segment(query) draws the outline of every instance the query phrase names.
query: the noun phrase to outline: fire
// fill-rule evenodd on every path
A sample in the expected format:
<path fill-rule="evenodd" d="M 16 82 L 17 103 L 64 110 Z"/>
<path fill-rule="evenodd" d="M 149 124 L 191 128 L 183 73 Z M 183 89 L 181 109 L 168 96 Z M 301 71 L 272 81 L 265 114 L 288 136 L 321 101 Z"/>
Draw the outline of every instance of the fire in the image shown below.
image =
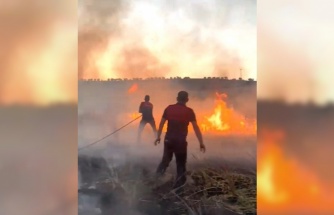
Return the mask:
<path fill-rule="evenodd" d="M 256 135 L 256 120 L 250 119 L 246 119 L 246 117 L 241 114 L 237 112 L 232 108 L 229 108 L 225 100 L 228 98 L 227 94 L 222 94 L 216 93 L 215 107 L 213 115 L 206 116 L 204 121 L 200 123 L 202 131 L 207 132 L 217 131 L 224 134 L 232 135 L 236 134 L 237 135 Z"/>
<path fill-rule="evenodd" d="M 138 84 L 134 83 L 136 84 L 134 84 L 128 89 L 128 93 L 133 93 L 137 91 L 138 89 Z"/>
<path fill-rule="evenodd" d="M 141 117 L 141 113 L 136 112 L 131 114 L 130 113 L 130 118 L 134 120 L 135 119 L 139 117 L 140 115 Z"/>
<path fill-rule="evenodd" d="M 273 204 L 277 204 L 285 202 L 288 200 L 288 197 L 285 189 L 284 191 L 277 189 L 276 185 L 274 182 L 274 170 L 273 166 L 276 158 L 280 156 L 281 156 L 281 152 L 277 146 L 271 144 L 271 145 L 266 146 L 267 148 L 266 155 L 265 153 L 259 163 L 259 168 L 257 176 L 258 192 L 258 199 L 265 198 L 269 203 Z M 276 139 L 281 138 L 283 134 L 281 132 L 277 132 L 272 134 L 272 137 Z M 261 152 L 260 155 L 262 155 Z"/>
<path fill-rule="evenodd" d="M 208 25 L 203 25 L 186 12 L 190 9 L 189 4 L 178 2 L 176 9 L 168 10 L 159 3 L 136 1 L 131 1 L 131 5 L 123 16 L 117 18 L 121 24 L 118 32 L 108 35 L 109 31 L 103 32 L 94 29 L 95 22 L 87 22 L 79 28 L 79 34 L 98 35 L 104 43 L 96 43 L 93 48 L 85 50 L 87 58 L 82 60 L 83 70 L 79 76 L 84 79 L 95 78 L 105 79 L 112 78 L 132 78 L 136 77 L 145 78 L 154 76 L 163 77 L 191 77 L 203 78 L 203 70 L 207 76 L 218 76 L 224 71 L 232 78 L 239 78 L 239 69 L 244 68 L 243 77 L 255 78 L 257 67 L 256 42 L 256 25 L 242 25 L 231 23 L 224 25 L 220 25 L 221 19 L 214 16 L 210 19 L 212 23 Z M 82 17 L 88 17 L 94 15 L 90 20 L 99 19 L 100 12 L 92 13 L 91 8 L 82 10 Z M 212 7 L 211 15 L 220 13 L 216 10 L 222 6 Z M 79 40 L 79 46 L 83 46 L 89 39 Z M 196 38 L 196 46 L 194 46 L 192 37 Z M 193 35 L 188 39 L 183 35 Z M 223 62 L 220 56 L 225 55 Z M 78 7 L 84 7 L 80 3 Z M 78 22 L 87 20 L 83 19 Z"/>
<path fill-rule="evenodd" d="M 289 212 L 303 213 L 306 212 L 326 214 L 330 211 L 334 211 L 334 197 L 333 192 L 329 192 L 328 186 L 321 182 L 313 173 L 306 169 L 303 165 L 292 158 L 287 158 L 280 144 L 284 142 L 284 133 L 280 131 L 271 132 L 266 132 L 260 136 L 258 159 L 257 190 L 258 208 L 259 214 L 285 214 Z"/>

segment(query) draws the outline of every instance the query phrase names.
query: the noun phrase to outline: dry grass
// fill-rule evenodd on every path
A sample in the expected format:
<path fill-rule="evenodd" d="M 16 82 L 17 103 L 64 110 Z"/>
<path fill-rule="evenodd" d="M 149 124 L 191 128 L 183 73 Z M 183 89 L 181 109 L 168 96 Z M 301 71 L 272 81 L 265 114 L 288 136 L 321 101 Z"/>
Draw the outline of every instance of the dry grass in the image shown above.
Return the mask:
<path fill-rule="evenodd" d="M 180 204 L 180 209 L 187 208 L 187 211 L 191 214 L 210 214 L 210 211 L 231 211 L 240 214 L 256 214 L 256 184 L 255 177 L 248 176 L 236 173 L 233 173 L 223 169 L 218 169 L 206 168 L 204 169 L 196 170 L 189 173 L 188 182 L 183 188 L 183 192 L 177 195 L 172 191 L 166 194 L 161 193 L 162 195 L 162 199 L 173 199 L 176 195 L 177 199 L 183 204 Z"/>
<path fill-rule="evenodd" d="M 177 193 L 171 189 L 174 178 L 171 174 L 162 179 L 156 179 L 146 168 L 133 164 L 126 164 L 116 168 L 110 165 L 110 174 L 101 174 L 105 177 L 100 178 L 95 184 L 96 190 L 101 193 L 115 194 L 113 198 L 114 206 L 107 206 L 113 207 L 121 202 L 123 208 L 130 208 L 143 214 L 157 214 L 200 215 L 223 214 L 256 214 L 256 179 L 255 175 L 247 175 L 234 172 L 220 168 L 204 168 L 195 170 L 187 173 L 187 182 L 182 188 L 182 192 Z"/>

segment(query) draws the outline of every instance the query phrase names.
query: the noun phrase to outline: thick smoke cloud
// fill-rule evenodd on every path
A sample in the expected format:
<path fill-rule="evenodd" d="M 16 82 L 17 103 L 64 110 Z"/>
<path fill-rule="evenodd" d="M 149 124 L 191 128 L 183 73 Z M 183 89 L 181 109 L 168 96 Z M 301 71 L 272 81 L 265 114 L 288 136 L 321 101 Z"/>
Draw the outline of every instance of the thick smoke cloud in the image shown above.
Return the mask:
<path fill-rule="evenodd" d="M 1 143 L 0 148 L 0 214 L 14 215 L 25 214 L 29 215 L 62 214 L 77 214 L 77 195 L 76 191 L 77 183 L 77 132 L 77 107 L 73 105 L 50 106 L 50 104 L 60 102 L 70 103 L 76 100 L 77 76 L 76 70 L 77 60 L 77 52 L 76 1 L 70 0 L 12 0 L 0 2 L 0 119 L 1 123 L 0 128 Z M 8 106 L 14 104 L 20 104 L 20 106 Z M 46 104 L 47 108 L 39 107 Z"/>
<path fill-rule="evenodd" d="M 75 1 L 58 1 L 50 0 L 46 1 L 34 0 L 28 0 L 24 1 L 6 1 L 0 4 L 0 44 L 1 48 L 0 53 L 0 104 L 7 104 L 17 103 L 30 104 L 46 104 L 54 102 L 66 102 L 75 100 L 76 94 L 76 86 L 74 81 L 77 79 L 76 67 L 77 55 L 77 36 L 75 10 L 76 5 Z"/>
<path fill-rule="evenodd" d="M 155 76 L 180 76 L 203 77 L 204 72 L 206 76 L 220 76 L 239 77 L 241 67 L 244 71 L 242 75 L 246 78 L 256 78 L 256 1 L 193 1 L 189 3 L 181 1 L 127 1 L 123 0 L 111 1 L 97 1 L 81 0 L 79 4 L 79 78 L 99 78 L 103 79 L 112 78 L 146 77 Z"/>
<path fill-rule="evenodd" d="M 329 8 L 333 8 L 333 2 L 329 0 L 313 1 L 308 0 L 304 1 L 294 0 L 296 1 L 272 1 L 258 1 L 258 15 L 259 19 L 258 26 L 258 63 L 259 69 L 258 78 L 259 82 L 258 91 L 258 97 L 265 99 L 280 99 L 289 102 L 300 102 L 305 103 L 311 101 L 320 104 L 324 104 L 328 102 L 332 102 L 334 98 L 334 91 L 328 90 L 331 86 L 332 74 L 334 64 L 332 58 L 334 50 L 334 46 L 332 40 L 334 33 L 332 26 L 334 22 L 334 16 Z"/>
<path fill-rule="evenodd" d="M 30 107 L 19 107 L 15 108 L 5 107 L 0 107 L 0 117 L 1 121 L 0 130 L 1 141 L 0 148 L 0 214 L 13 215 L 18 215 L 22 214 L 31 215 L 70 215 L 77 214 L 77 123 L 77 107 L 68 105 L 44 108 Z"/>

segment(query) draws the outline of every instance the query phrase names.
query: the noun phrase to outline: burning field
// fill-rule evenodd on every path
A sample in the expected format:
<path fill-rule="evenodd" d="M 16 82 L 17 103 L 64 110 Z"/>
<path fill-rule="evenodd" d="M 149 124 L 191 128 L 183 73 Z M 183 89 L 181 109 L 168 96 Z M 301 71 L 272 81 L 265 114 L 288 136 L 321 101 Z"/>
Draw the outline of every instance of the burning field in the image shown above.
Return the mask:
<path fill-rule="evenodd" d="M 110 213 L 117 214 L 203 214 L 256 214 L 256 102 L 255 97 L 256 83 L 245 81 L 192 79 L 188 80 L 137 80 L 101 82 L 97 81 L 88 81 L 79 83 L 79 172 L 80 176 L 79 201 L 79 214 L 91 214 L 98 213 L 96 208 L 106 214 Z M 157 125 L 165 107 L 176 102 L 176 93 L 181 89 L 189 91 L 190 97 L 189 106 L 194 109 L 198 123 L 202 130 L 207 151 L 204 155 L 199 152 L 199 144 L 190 125 L 188 138 L 187 181 L 182 194 L 175 194 L 171 189 L 175 174 L 175 164 L 173 159 L 165 176 L 159 179 L 154 179 L 154 172 L 161 159 L 163 145 L 153 146 L 154 138 L 152 130 L 148 126 L 144 128 L 142 144 L 136 143 L 136 139 L 139 119 L 108 138 L 89 148 L 81 149 L 81 147 L 88 145 L 138 117 L 137 111 L 140 103 L 146 94 L 150 94 L 154 109 L 154 115 Z M 155 89 L 165 89 L 160 91 Z"/>
<path fill-rule="evenodd" d="M 310 105 L 289 105 L 276 102 L 261 102 L 258 104 L 259 114 L 259 120 L 261 124 L 258 135 L 258 153 L 257 178 L 258 184 L 257 188 L 258 214 L 273 214 L 277 215 L 286 214 L 333 214 L 334 208 L 333 182 L 334 176 L 328 165 L 333 162 L 332 152 L 333 148 L 332 142 L 333 138 L 332 132 L 334 111 L 333 106 L 327 106 L 323 107 Z"/>
<path fill-rule="evenodd" d="M 94 201 L 101 203 L 99 208 L 110 214 L 110 210 L 115 214 L 163 214 L 183 214 L 187 212 L 194 214 L 255 213 L 256 131 L 256 81 L 235 80 L 240 77 L 247 79 L 256 77 L 256 1 L 194 1 L 186 3 L 182 1 L 93 1 L 85 0 L 78 3 L 79 20 L 78 53 L 78 79 L 96 79 L 88 81 L 79 81 L 79 148 L 86 146 L 114 131 L 139 117 L 138 109 L 146 94 L 150 95 L 156 124 L 159 124 L 163 111 L 167 106 L 176 102 L 177 91 L 186 90 L 190 95 L 189 106 L 194 109 L 198 123 L 203 133 L 207 151 L 204 155 L 199 153 L 199 146 L 191 128 L 188 137 L 188 183 L 183 196 L 175 196 L 170 191 L 170 185 L 175 173 L 175 166 L 172 162 L 166 178 L 157 181 L 150 178 L 161 159 L 163 146 L 153 146 L 154 137 L 152 129 L 147 126 L 143 132 L 141 145 L 136 143 L 139 120 L 135 121 L 96 145 L 79 151 L 80 168 L 82 176 L 93 162 L 105 167 L 102 176 L 110 170 L 110 174 L 101 180 L 112 180 L 106 185 L 111 187 L 111 192 L 101 195 L 96 187 L 93 200 L 88 194 L 93 190 L 86 190 L 85 194 L 81 193 L 80 207 L 94 208 L 96 204 L 90 205 Z M 176 76 L 198 78 L 204 75 L 234 78 L 234 80 L 208 77 L 204 79 L 177 78 L 165 79 Z M 117 202 L 122 208 L 112 208 Z M 97 201 L 96 196 L 102 196 L 101 199 Z M 82 185 L 87 181 L 82 178 Z M 116 80 L 106 80 L 114 77 Z M 98 187 L 95 182 L 92 186 Z"/>

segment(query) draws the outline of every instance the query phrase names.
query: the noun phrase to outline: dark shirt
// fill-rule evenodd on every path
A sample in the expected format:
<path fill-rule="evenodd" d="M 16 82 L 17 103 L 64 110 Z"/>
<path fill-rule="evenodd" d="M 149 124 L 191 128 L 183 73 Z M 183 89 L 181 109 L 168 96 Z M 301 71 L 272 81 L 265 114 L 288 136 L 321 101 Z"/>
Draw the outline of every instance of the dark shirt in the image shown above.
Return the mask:
<path fill-rule="evenodd" d="M 178 103 L 173 105 L 169 105 L 165 110 L 163 114 L 163 118 L 164 118 L 168 121 L 166 137 L 177 138 L 186 138 L 188 133 L 188 128 L 189 122 L 196 121 L 196 117 L 194 111 L 190 108 L 183 104 Z"/>
<path fill-rule="evenodd" d="M 139 109 L 139 113 L 142 113 L 142 120 L 146 121 L 150 121 L 154 120 L 153 115 L 153 104 L 149 102 L 142 102 L 140 105 Z"/>

